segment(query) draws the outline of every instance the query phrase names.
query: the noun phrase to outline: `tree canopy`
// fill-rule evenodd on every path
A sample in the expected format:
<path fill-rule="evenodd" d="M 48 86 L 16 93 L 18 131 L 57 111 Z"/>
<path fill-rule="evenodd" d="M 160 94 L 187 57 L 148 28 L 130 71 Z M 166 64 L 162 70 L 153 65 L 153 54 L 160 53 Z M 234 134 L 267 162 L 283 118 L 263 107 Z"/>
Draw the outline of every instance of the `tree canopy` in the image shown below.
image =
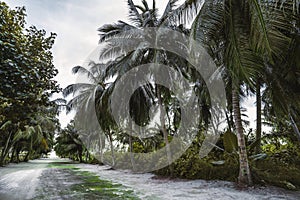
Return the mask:
<path fill-rule="evenodd" d="M 53 78 L 57 75 L 58 71 L 54 66 L 53 61 L 53 56 L 51 51 L 55 40 L 56 34 L 52 32 L 48 37 L 45 30 L 39 30 L 33 26 L 26 28 L 26 11 L 24 7 L 14 9 L 10 9 L 4 2 L 0 2 L 0 11 L 1 15 L 0 20 L 0 78 L 2 81 L 0 88 L 0 140 L 1 154 L 0 165 L 5 164 L 8 154 L 13 161 L 16 152 L 17 161 L 22 150 L 27 152 L 25 161 L 36 154 L 45 153 L 51 150 L 53 136 L 58 122 L 56 118 L 57 111 L 55 103 L 50 101 L 51 94 L 61 91 L 58 85 Z"/>

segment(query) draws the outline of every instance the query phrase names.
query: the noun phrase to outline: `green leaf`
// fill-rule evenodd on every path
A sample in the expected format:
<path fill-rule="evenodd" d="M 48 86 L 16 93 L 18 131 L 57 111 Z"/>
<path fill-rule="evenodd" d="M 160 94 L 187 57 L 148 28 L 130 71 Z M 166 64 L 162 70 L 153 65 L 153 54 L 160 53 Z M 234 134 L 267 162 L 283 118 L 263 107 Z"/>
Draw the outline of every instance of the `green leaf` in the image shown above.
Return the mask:
<path fill-rule="evenodd" d="M 221 161 L 212 161 L 211 164 L 216 165 L 224 165 L 225 163 L 225 161 L 223 160 L 219 160 Z"/>
<path fill-rule="evenodd" d="M 267 157 L 267 154 L 261 153 L 263 154 L 258 154 L 248 157 L 252 159 L 254 160 L 252 161 L 263 160 Z"/>
<path fill-rule="evenodd" d="M 238 147 L 237 139 L 236 135 L 232 132 L 230 131 L 226 131 L 224 134 L 223 138 L 223 142 L 225 150 L 226 151 L 230 153 L 235 152 L 233 151 L 237 151 Z"/>
<path fill-rule="evenodd" d="M 0 128 L 0 130 L 4 130 L 13 123 L 10 121 L 8 121 L 4 123 Z"/>

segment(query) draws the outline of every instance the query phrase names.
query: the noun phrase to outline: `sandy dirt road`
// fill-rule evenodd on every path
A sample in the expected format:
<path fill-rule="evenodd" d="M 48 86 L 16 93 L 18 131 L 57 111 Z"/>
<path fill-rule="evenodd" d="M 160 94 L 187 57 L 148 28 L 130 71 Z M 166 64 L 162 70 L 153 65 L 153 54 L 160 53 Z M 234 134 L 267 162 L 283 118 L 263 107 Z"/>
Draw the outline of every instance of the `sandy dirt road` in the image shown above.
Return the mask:
<path fill-rule="evenodd" d="M 43 171 L 47 169 L 48 164 L 54 160 L 46 159 L 30 161 L 28 163 L 12 164 L 6 167 L 0 169 L 0 200 L 21 199 L 32 199 L 35 193 L 36 187 L 38 186 L 39 178 Z"/>
<path fill-rule="evenodd" d="M 70 163 L 70 160 L 56 159 L 39 159 L 27 163 L 11 164 L 6 167 L 0 169 L 0 200 L 23 200 L 27 199 L 40 200 L 64 200 L 81 199 L 86 200 L 93 199 L 109 199 L 146 199 L 187 200 L 204 200 L 208 199 L 217 200 L 240 200 L 238 199 L 247 200 L 280 200 L 278 199 L 296 200 L 300 200 L 300 192 L 295 192 L 273 187 L 261 187 L 251 188 L 242 191 L 235 188 L 234 184 L 229 182 L 196 180 L 192 181 L 181 180 L 155 179 L 153 174 L 135 174 L 129 171 L 109 170 L 109 166 L 104 166 Z M 77 172 L 91 172 L 97 179 L 107 181 L 113 184 L 120 184 L 114 189 L 119 193 L 129 191 L 135 198 L 128 198 L 121 195 L 116 197 L 108 196 L 101 191 L 100 195 L 88 189 L 94 185 L 84 185 L 81 175 L 72 171 L 71 167 L 75 167 Z M 112 185 L 103 185 L 103 191 L 107 191 Z M 73 189 L 78 186 L 82 188 L 79 190 Z M 102 185 L 98 181 L 95 185 Z M 51 167 L 52 165 L 58 166 L 60 167 Z"/>
<path fill-rule="evenodd" d="M 0 200 L 61 200 L 98 200 L 96 199 L 106 200 L 139 199 L 135 194 L 133 190 L 120 184 L 114 184 L 113 181 L 107 180 L 103 180 L 94 173 L 90 173 L 83 169 L 76 168 L 76 163 L 66 159 L 38 159 L 27 163 L 11 164 L 3 168 L 0 168 Z"/>

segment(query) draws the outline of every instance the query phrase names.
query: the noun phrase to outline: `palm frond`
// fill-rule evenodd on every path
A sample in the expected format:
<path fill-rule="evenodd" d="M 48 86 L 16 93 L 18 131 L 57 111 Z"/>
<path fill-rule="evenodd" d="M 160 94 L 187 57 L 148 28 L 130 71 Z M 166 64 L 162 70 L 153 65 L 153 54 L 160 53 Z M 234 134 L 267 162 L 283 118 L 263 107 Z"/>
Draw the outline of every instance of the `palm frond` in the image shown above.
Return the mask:
<path fill-rule="evenodd" d="M 140 26 L 143 24 L 143 20 L 142 17 L 136 8 L 136 7 L 133 2 L 132 0 L 128 0 L 129 13 L 129 17 L 130 19 L 135 25 Z"/>
<path fill-rule="evenodd" d="M 74 97 L 68 102 L 67 107 L 67 113 L 74 109 L 76 109 L 83 105 L 90 94 L 90 91 L 84 91 L 86 92 L 82 92 Z"/>
<path fill-rule="evenodd" d="M 13 141 L 14 142 L 16 142 L 24 138 L 23 132 L 19 129 L 18 129 L 14 136 Z"/>
<path fill-rule="evenodd" d="M 156 10 L 156 0 L 153 0 L 152 3 L 152 10 Z"/>
<path fill-rule="evenodd" d="M 262 59 L 254 53 L 251 49 L 249 45 L 250 44 L 248 34 L 249 36 L 249 31 L 247 25 L 244 20 L 244 8 L 240 8 L 240 4 L 236 4 L 236 2 L 230 2 L 230 4 L 226 6 L 227 11 L 226 20 L 228 23 L 227 31 L 226 32 L 225 38 L 227 38 L 225 45 L 226 46 L 224 58 L 225 58 L 225 65 L 229 68 L 232 80 L 233 80 L 234 84 L 240 84 L 244 81 L 252 87 L 254 87 L 255 84 L 252 78 L 256 77 L 259 73 L 261 68 L 264 67 Z"/>
<path fill-rule="evenodd" d="M 142 29 L 138 29 L 136 28 L 121 33 L 116 35 L 115 35 L 106 41 L 105 46 L 101 49 L 99 57 L 100 57 L 100 60 L 114 60 L 114 59 L 123 55 L 128 52 L 135 50 L 135 47 L 140 45 L 140 44 L 144 42 L 145 43 L 147 42 L 146 38 L 145 33 Z"/>
<path fill-rule="evenodd" d="M 159 22 L 160 25 L 166 18 L 167 20 L 167 18 L 171 13 L 172 15 L 172 12 L 176 6 L 176 3 L 179 1 L 177 0 L 169 0 L 167 5 Z"/>
<path fill-rule="evenodd" d="M 126 70 L 130 68 L 129 63 L 131 59 L 133 52 L 132 52 L 127 55 L 123 56 L 121 56 L 115 59 L 115 61 L 109 63 L 107 66 L 105 74 L 105 77 L 108 79 L 120 74 L 124 74 L 122 72 L 128 71 Z"/>
<path fill-rule="evenodd" d="M 143 13 L 147 11 L 145 8 L 139 5 L 135 5 L 135 7 L 141 11 Z"/>
<path fill-rule="evenodd" d="M 148 4 L 146 0 L 142 0 L 142 4 L 144 5 L 146 11 L 147 9 L 149 11 L 150 10 Z"/>
<path fill-rule="evenodd" d="M 4 130 L 12 124 L 12 121 L 7 121 L 1 125 L 0 130 Z"/>
<path fill-rule="evenodd" d="M 74 83 L 76 84 L 72 84 L 63 89 L 63 96 L 66 97 L 72 94 L 74 95 L 76 93 L 86 89 L 90 88 L 94 86 L 94 84 L 84 83 Z"/>
<path fill-rule="evenodd" d="M 222 45 L 225 40 L 224 36 L 225 24 L 225 20 L 224 1 L 205 1 L 194 21 L 192 25 L 191 32 L 190 36 L 192 40 L 196 40 L 200 42 L 207 50 L 209 54 L 213 57 L 215 61 L 219 62 L 215 64 L 221 65 L 221 60 L 222 50 L 223 46 Z"/>
<path fill-rule="evenodd" d="M 106 41 L 114 36 L 119 34 L 125 31 L 132 30 L 130 29 L 135 29 L 135 27 L 123 21 L 119 20 L 117 23 L 113 24 L 106 24 L 99 28 L 98 30 L 100 33 L 100 38 L 99 43 Z"/>
<path fill-rule="evenodd" d="M 64 99 L 62 98 L 58 98 L 51 101 L 57 105 L 64 105 L 68 102 Z"/>
<path fill-rule="evenodd" d="M 204 0 L 186 0 L 184 3 L 174 10 L 168 15 L 161 19 L 162 24 L 166 23 L 177 24 L 190 24 L 198 13 L 201 7 L 204 2 Z"/>
<path fill-rule="evenodd" d="M 94 76 L 94 74 L 87 69 L 81 66 L 76 66 L 72 68 L 72 72 L 75 74 L 77 74 L 77 73 L 86 75 L 87 78 L 90 78 L 88 79 L 94 82 L 97 82 L 97 80 Z"/>

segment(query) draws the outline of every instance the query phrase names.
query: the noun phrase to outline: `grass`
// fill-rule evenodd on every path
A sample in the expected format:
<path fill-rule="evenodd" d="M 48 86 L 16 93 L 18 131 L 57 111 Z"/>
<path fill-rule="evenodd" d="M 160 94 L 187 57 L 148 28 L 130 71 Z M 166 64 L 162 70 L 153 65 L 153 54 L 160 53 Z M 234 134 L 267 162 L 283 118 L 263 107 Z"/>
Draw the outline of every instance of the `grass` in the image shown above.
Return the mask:
<path fill-rule="evenodd" d="M 68 171 L 71 175 L 79 179 L 81 183 L 75 183 L 70 186 L 70 190 L 65 192 L 69 192 L 71 191 L 73 195 L 79 196 L 83 199 L 89 199 L 118 200 L 127 199 L 131 200 L 135 200 L 140 199 L 135 195 L 134 191 L 120 184 L 117 184 L 106 180 L 102 180 L 94 173 L 86 171 L 82 171 L 77 168 L 72 164 L 58 163 L 52 163 L 47 167 L 52 168 L 63 169 Z M 68 194 L 62 194 L 63 196 Z"/>

